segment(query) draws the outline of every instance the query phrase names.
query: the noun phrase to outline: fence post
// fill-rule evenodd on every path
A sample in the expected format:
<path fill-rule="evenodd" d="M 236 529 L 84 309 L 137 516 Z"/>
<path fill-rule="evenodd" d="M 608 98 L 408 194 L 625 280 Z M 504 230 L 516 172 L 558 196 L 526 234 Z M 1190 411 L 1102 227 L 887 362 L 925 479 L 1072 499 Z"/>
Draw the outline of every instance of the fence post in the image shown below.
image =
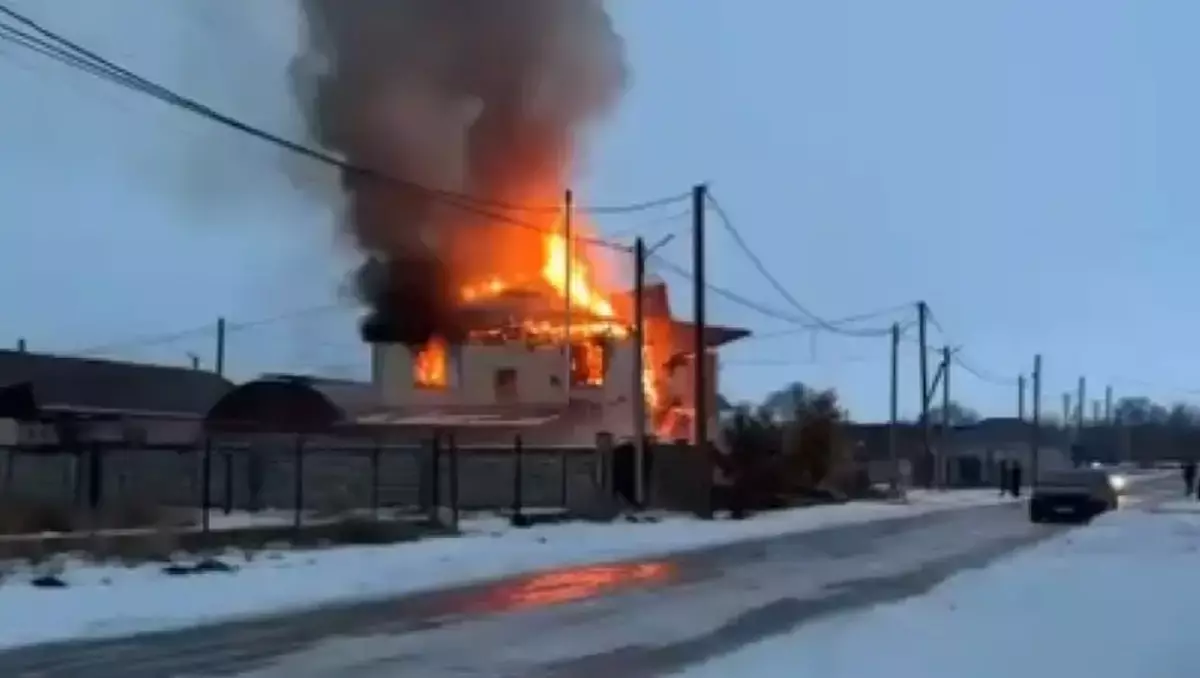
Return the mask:
<path fill-rule="evenodd" d="M 523 506 L 523 441 L 521 435 L 517 434 L 514 438 L 513 457 L 513 499 L 511 521 L 514 526 L 521 527 L 526 526 L 527 522 L 522 512 Z"/>
<path fill-rule="evenodd" d="M 234 458 L 232 450 L 226 450 L 223 455 L 224 461 L 224 486 L 223 511 L 225 515 L 229 515 L 233 512 L 234 498 Z"/>
<path fill-rule="evenodd" d="M 598 432 L 595 437 L 597 454 L 600 463 L 598 476 L 600 486 L 606 500 L 611 499 L 615 496 L 613 447 L 614 443 L 612 434 L 605 432 Z"/>
<path fill-rule="evenodd" d="M 212 482 L 212 443 L 211 436 L 205 434 L 204 446 L 202 453 L 201 503 L 202 507 L 202 532 L 207 535 L 210 531 L 211 488 Z"/>
<path fill-rule="evenodd" d="M 435 429 L 433 437 L 430 454 L 431 459 L 430 470 L 430 479 L 431 485 L 430 489 L 431 505 L 430 509 L 431 515 L 436 522 L 441 501 L 441 475 L 440 471 L 441 463 L 441 432 Z"/>
<path fill-rule="evenodd" d="M 295 507 L 293 521 L 293 528 L 298 531 L 302 528 L 302 515 L 304 508 L 304 440 L 302 435 L 297 435 L 295 439 L 294 458 L 294 501 Z"/>
<path fill-rule="evenodd" d="M 381 442 L 376 438 L 370 454 L 370 469 L 371 477 L 370 500 L 370 505 L 372 517 L 378 519 L 379 502 Z"/>
<path fill-rule="evenodd" d="M 449 486 L 452 529 L 457 531 L 459 524 L 459 451 L 456 439 L 453 433 L 448 434 L 449 458 Z"/>
<path fill-rule="evenodd" d="M 561 463 L 560 491 L 561 499 L 561 503 L 564 508 L 568 506 L 569 494 L 568 488 L 569 468 L 569 457 L 568 450 L 564 448 L 560 453 Z"/>
<path fill-rule="evenodd" d="M 644 482 L 643 495 L 643 504 L 640 508 L 644 510 L 651 507 L 656 498 L 657 477 L 655 473 L 655 458 L 658 452 L 657 441 L 653 436 L 647 436 L 643 445 L 644 452 L 642 461 L 643 467 L 642 477 Z"/>
<path fill-rule="evenodd" d="M 104 474 L 104 451 L 100 442 L 92 442 L 88 448 L 89 455 L 88 472 L 88 500 L 89 508 L 94 512 L 98 511 L 102 502 Z"/>

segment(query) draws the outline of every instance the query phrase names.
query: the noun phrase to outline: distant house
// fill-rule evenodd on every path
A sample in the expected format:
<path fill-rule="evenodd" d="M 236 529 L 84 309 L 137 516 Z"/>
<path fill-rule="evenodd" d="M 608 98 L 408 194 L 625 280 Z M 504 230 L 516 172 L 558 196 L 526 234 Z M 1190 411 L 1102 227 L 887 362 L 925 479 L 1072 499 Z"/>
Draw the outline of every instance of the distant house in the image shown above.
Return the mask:
<path fill-rule="evenodd" d="M 44 412 L 114 413 L 118 412 L 200 417 L 234 386 L 231 382 L 211 372 L 185 368 L 5 350 L 0 350 L 0 388 L 27 385 L 38 409 Z"/>
<path fill-rule="evenodd" d="M 231 382 L 210 372 L 184 368 L 4 350 L 0 350 L 0 444 L 32 448 L 60 448 L 69 441 L 83 437 L 96 440 L 188 445 L 197 439 L 203 417 L 233 386 Z"/>
<path fill-rule="evenodd" d="M 1032 431 L 1029 423 L 1013 418 L 988 418 L 972 424 L 955 426 L 946 434 L 936 425 L 930 428 L 930 449 L 935 457 L 940 456 L 944 461 L 944 477 L 947 483 L 954 486 L 990 485 L 998 482 L 998 472 L 1001 462 L 1017 462 L 1028 471 L 1033 466 Z M 889 444 L 891 433 L 887 424 L 855 423 L 847 426 L 846 436 L 856 458 L 867 466 L 874 481 L 884 483 L 891 475 Z M 920 424 L 905 422 L 898 425 L 895 432 L 897 460 L 903 464 L 914 483 L 922 484 L 933 478 L 933 461 L 924 454 L 924 430 Z M 1072 464 L 1069 442 L 1060 429 L 1042 427 L 1037 460 L 1038 467 L 1043 471 L 1068 467 Z"/>

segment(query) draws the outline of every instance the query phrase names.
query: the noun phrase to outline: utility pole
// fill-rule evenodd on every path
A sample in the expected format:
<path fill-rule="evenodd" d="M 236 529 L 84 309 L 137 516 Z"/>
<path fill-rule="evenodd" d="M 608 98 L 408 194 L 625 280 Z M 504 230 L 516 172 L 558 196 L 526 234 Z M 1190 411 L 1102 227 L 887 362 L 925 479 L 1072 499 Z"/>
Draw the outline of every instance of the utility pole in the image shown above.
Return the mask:
<path fill-rule="evenodd" d="M 1076 429 L 1077 438 L 1083 429 L 1084 419 L 1084 411 L 1087 402 L 1086 397 L 1086 378 L 1082 376 L 1078 380 L 1076 400 L 1077 404 L 1075 425 Z"/>
<path fill-rule="evenodd" d="M 19 353 L 27 353 L 27 343 L 25 338 L 19 338 L 17 342 L 16 348 Z"/>
<path fill-rule="evenodd" d="M 952 434 L 952 424 L 950 407 L 951 369 L 952 350 L 948 345 L 942 348 L 942 435 L 939 441 L 938 462 L 938 471 L 939 489 L 945 489 L 948 480 L 947 475 L 947 462 L 950 455 L 950 441 Z"/>
<path fill-rule="evenodd" d="M 931 423 L 929 415 L 929 401 L 932 395 L 929 391 L 927 329 L 928 311 L 926 302 L 921 301 L 917 303 L 918 311 L 918 325 L 920 388 L 921 392 L 920 406 L 922 426 L 922 442 L 923 460 L 932 460 L 931 437 Z M 926 477 L 926 487 L 929 487 L 932 478 Z"/>
<path fill-rule="evenodd" d="M 636 389 L 633 395 L 634 410 L 635 456 L 635 500 L 639 506 L 644 506 L 645 482 L 646 408 L 646 393 L 644 356 L 645 346 L 645 320 L 644 297 L 646 250 L 644 239 L 639 236 L 635 242 L 634 328 L 635 338 L 634 363 L 634 381 Z"/>
<path fill-rule="evenodd" d="M 1110 426 L 1113 422 L 1113 389 L 1111 385 L 1106 386 L 1105 396 L 1104 415 L 1105 422 Z"/>
<path fill-rule="evenodd" d="M 900 482 L 900 472 L 897 445 L 898 426 L 899 366 L 900 328 L 899 323 L 893 323 L 891 330 L 890 383 L 890 411 L 888 441 L 889 459 L 891 468 L 890 473 L 890 490 L 894 496 L 898 493 Z"/>
<path fill-rule="evenodd" d="M 572 300 L 572 285 L 574 244 L 573 229 L 573 216 L 574 198 L 572 189 L 568 188 L 564 192 L 563 219 L 565 258 L 564 266 L 565 272 L 564 288 L 565 306 L 564 333 L 565 375 L 564 381 L 566 398 L 569 403 L 573 382 L 571 328 Z"/>
<path fill-rule="evenodd" d="M 694 271 L 694 355 L 693 370 L 695 442 L 702 454 L 707 454 L 708 430 L 708 410 L 706 365 L 707 361 L 706 330 L 705 214 L 707 203 L 707 185 L 700 184 L 693 188 L 693 261 Z"/>
<path fill-rule="evenodd" d="M 214 364 L 216 374 L 223 377 L 225 373 L 226 339 L 227 330 L 225 317 L 219 317 L 217 323 L 217 330 L 215 360 Z"/>
<path fill-rule="evenodd" d="M 1024 374 L 1018 375 L 1017 386 L 1018 384 L 1017 416 L 1019 421 L 1024 422 L 1026 417 L 1025 409 L 1026 378 Z"/>
<path fill-rule="evenodd" d="M 1092 424 L 1097 425 L 1101 422 L 1102 404 L 1099 399 L 1094 399 L 1092 402 L 1093 406 L 1092 411 Z"/>
<path fill-rule="evenodd" d="M 1071 394 L 1069 391 L 1062 394 L 1063 421 L 1062 423 L 1065 430 L 1070 430 L 1071 426 L 1071 422 L 1073 418 L 1071 404 Z"/>
<path fill-rule="evenodd" d="M 1038 481 L 1039 473 L 1041 424 L 1040 415 L 1042 376 L 1042 357 L 1039 353 L 1034 359 L 1032 393 L 1033 408 L 1032 415 L 1031 455 L 1030 486 L 1035 488 Z"/>

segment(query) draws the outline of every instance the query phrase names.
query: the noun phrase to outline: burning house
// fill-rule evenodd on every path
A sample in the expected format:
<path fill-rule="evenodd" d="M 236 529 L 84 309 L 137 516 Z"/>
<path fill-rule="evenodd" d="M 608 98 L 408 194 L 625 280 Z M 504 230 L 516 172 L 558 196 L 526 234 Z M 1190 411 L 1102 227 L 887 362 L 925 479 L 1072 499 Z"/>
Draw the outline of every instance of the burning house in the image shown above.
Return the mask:
<path fill-rule="evenodd" d="M 296 88 L 315 140 L 348 160 L 341 182 L 346 198 L 345 227 L 365 259 L 355 282 L 369 313 L 362 324 L 362 338 L 373 346 L 375 384 L 390 409 L 553 408 L 576 429 L 632 433 L 637 399 L 645 398 L 652 432 L 673 436 L 687 430 L 692 411 L 687 393 L 692 340 L 687 327 L 670 318 L 665 288 L 658 287 L 660 313 L 647 312 L 644 381 L 635 374 L 637 353 L 629 294 L 615 294 L 596 269 L 602 264 L 575 246 L 591 229 L 564 199 L 581 138 L 619 99 L 627 80 L 623 44 L 601 0 L 497 2 L 493 0 L 390 0 L 304 0 L 307 47 L 293 66 Z M 737 337 L 738 331 L 713 331 L 711 346 Z M 715 360 L 710 359 L 711 409 L 715 413 Z"/>
<path fill-rule="evenodd" d="M 397 410 L 484 411 L 514 412 L 537 410 L 559 412 L 567 436 L 585 442 L 604 430 L 624 439 L 636 435 L 637 399 L 644 398 L 645 430 L 665 439 L 693 438 L 693 356 L 694 325 L 671 318 L 665 285 L 657 284 L 645 289 L 646 327 L 641 375 L 636 361 L 637 341 L 631 322 L 633 295 L 617 295 L 602 314 L 566 314 L 564 309 L 548 307 L 547 298 L 516 290 L 470 303 L 475 323 L 464 337 L 453 342 L 437 336 L 421 347 L 397 343 L 375 343 L 373 353 L 374 379 L 386 407 Z M 710 435 L 716 435 L 717 358 L 711 349 L 707 358 Z M 709 349 L 747 335 L 744 329 L 709 327 L 707 332 Z"/>

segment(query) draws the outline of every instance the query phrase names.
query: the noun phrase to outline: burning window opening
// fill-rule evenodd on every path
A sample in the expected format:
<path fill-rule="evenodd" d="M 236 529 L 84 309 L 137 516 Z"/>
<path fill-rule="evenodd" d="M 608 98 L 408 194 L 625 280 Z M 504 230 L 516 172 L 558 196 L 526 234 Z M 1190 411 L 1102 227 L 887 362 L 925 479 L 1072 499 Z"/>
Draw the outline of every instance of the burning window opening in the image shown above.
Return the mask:
<path fill-rule="evenodd" d="M 414 385 L 419 388 L 434 389 L 446 389 L 449 385 L 449 347 L 446 341 L 439 337 L 434 337 L 415 354 L 413 361 L 413 371 Z"/>
<path fill-rule="evenodd" d="M 571 386 L 599 387 L 604 385 L 607 365 L 607 347 L 605 342 L 598 340 L 571 343 L 570 352 Z"/>

